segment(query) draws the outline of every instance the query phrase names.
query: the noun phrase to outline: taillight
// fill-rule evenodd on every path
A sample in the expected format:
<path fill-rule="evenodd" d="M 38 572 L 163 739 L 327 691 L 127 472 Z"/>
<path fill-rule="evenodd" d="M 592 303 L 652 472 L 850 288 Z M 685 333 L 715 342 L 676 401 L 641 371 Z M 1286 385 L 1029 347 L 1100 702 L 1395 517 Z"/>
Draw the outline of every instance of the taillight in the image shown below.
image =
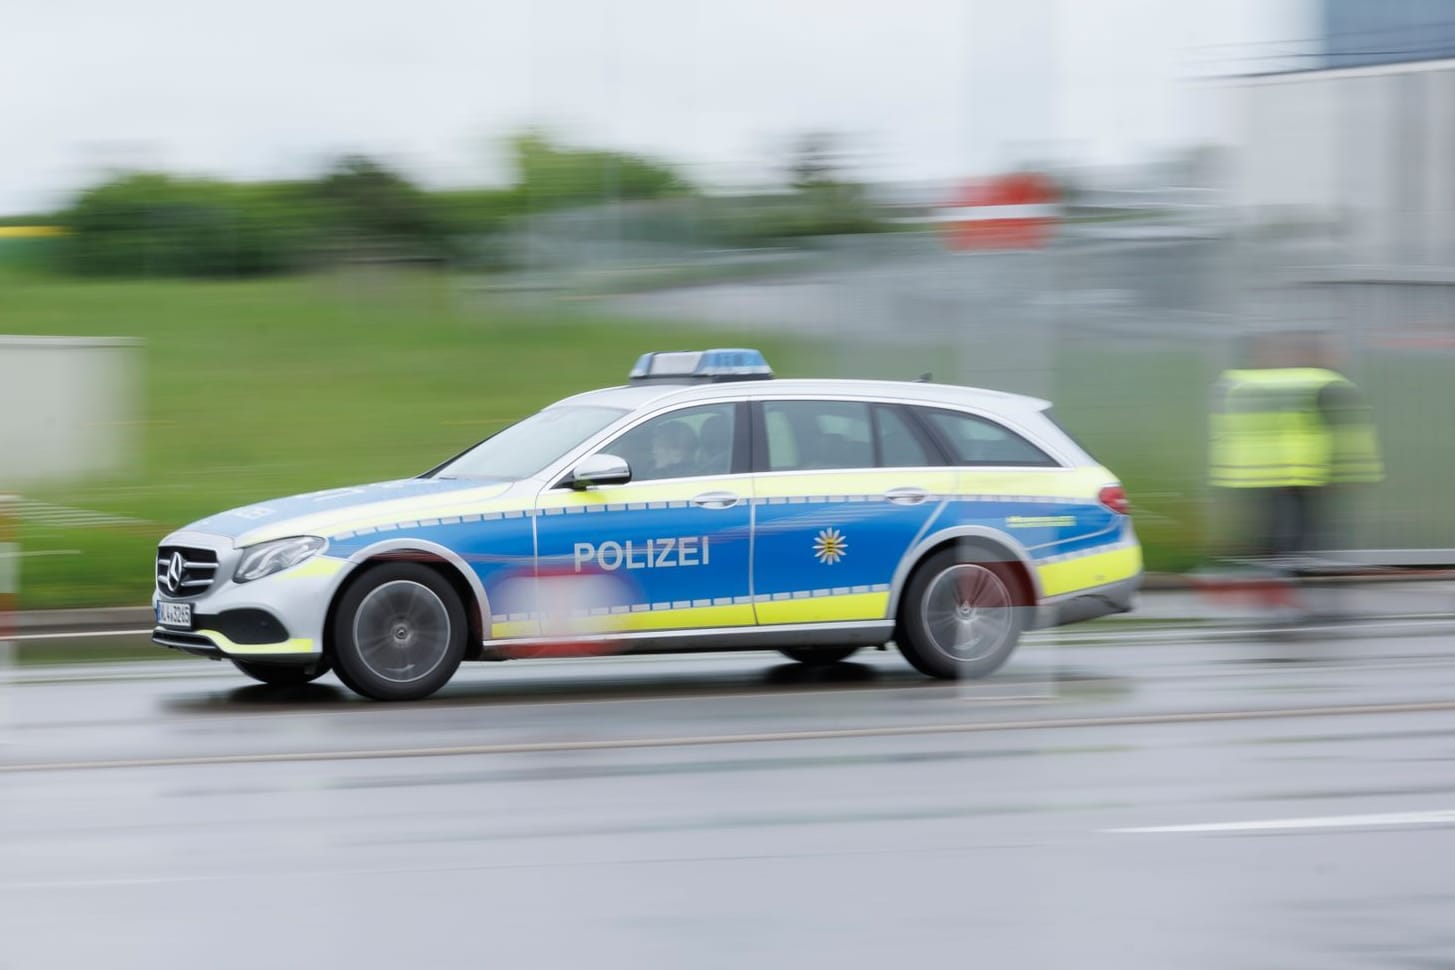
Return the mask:
<path fill-rule="evenodd" d="M 1129 503 L 1125 491 L 1120 484 L 1104 486 L 1099 492 L 1098 499 L 1103 505 L 1115 513 L 1121 515 L 1128 515 L 1130 511 Z"/>

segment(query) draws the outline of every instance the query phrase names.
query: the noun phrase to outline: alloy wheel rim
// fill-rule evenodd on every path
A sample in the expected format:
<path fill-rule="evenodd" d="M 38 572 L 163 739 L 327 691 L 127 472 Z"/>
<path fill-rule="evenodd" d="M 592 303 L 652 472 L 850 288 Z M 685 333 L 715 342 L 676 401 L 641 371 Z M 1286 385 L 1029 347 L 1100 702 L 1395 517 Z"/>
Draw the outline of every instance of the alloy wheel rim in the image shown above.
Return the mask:
<path fill-rule="evenodd" d="M 934 648 L 957 662 L 972 662 L 994 654 L 1011 632 L 1013 619 L 1011 594 L 1005 583 L 991 570 L 980 564 L 965 563 L 953 565 L 942 571 L 932 580 L 922 600 L 922 621 Z"/>
<path fill-rule="evenodd" d="M 415 682 L 426 677 L 440 666 L 448 652 L 452 631 L 448 610 L 439 595 L 423 584 L 408 580 L 396 580 L 382 584 L 366 594 L 355 612 L 353 628 L 354 640 L 360 660 L 375 675 L 390 682 L 403 684 Z"/>

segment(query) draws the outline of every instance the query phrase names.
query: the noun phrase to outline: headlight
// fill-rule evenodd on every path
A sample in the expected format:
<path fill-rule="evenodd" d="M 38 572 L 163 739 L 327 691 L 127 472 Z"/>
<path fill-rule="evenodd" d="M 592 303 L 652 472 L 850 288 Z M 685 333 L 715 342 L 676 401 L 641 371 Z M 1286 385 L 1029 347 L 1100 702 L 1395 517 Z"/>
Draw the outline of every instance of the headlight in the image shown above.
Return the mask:
<path fill-rule="evenodd" d="M 327 541 L 321 537 L 301 536 L 261 543 L 247 548 L 237 566 L 233 578 L 235 582 L 241 583 L 256 580 L 296 565 L 326 549 Z"/>

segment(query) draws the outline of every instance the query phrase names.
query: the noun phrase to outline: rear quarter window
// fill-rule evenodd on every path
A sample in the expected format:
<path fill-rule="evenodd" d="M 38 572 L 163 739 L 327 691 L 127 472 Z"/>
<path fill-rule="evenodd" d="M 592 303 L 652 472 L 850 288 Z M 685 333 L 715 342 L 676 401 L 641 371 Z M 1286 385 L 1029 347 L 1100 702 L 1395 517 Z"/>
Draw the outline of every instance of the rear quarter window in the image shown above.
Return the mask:
<path fill-rule="evenodd" d="M 967 466 L 1057 467 L 1059 463 L 1048 454 L 1016 432 L 990 419 L 959 412 L 920 408 L 918 414 L 939 436 L 953 461 L 958 465 Z"/>
<path fill-rule="evenodd" d="M 1042 417 L 1070 442 L 1083 452 L 1086 456 L 1095 460 L 1090 449 L 1059 420 L 1053 413 L 1052 409 L 1048 408 L 1040 412 Z"/>

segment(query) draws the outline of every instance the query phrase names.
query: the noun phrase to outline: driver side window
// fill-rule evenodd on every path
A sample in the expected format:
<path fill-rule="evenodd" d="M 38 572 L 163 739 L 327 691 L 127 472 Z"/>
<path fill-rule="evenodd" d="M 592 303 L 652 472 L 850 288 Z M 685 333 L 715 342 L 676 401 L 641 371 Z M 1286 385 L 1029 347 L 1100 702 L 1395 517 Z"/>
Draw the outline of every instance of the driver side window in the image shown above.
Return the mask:
<path fill-rule="evenodd" d="M 624 458 L 632 469 L 632 482 L 730 474 L 732 470 L 737 405 L 726 403 L 681 409 L 658 416 L 628 431 L 602 448 L 602 452 Z"/>

